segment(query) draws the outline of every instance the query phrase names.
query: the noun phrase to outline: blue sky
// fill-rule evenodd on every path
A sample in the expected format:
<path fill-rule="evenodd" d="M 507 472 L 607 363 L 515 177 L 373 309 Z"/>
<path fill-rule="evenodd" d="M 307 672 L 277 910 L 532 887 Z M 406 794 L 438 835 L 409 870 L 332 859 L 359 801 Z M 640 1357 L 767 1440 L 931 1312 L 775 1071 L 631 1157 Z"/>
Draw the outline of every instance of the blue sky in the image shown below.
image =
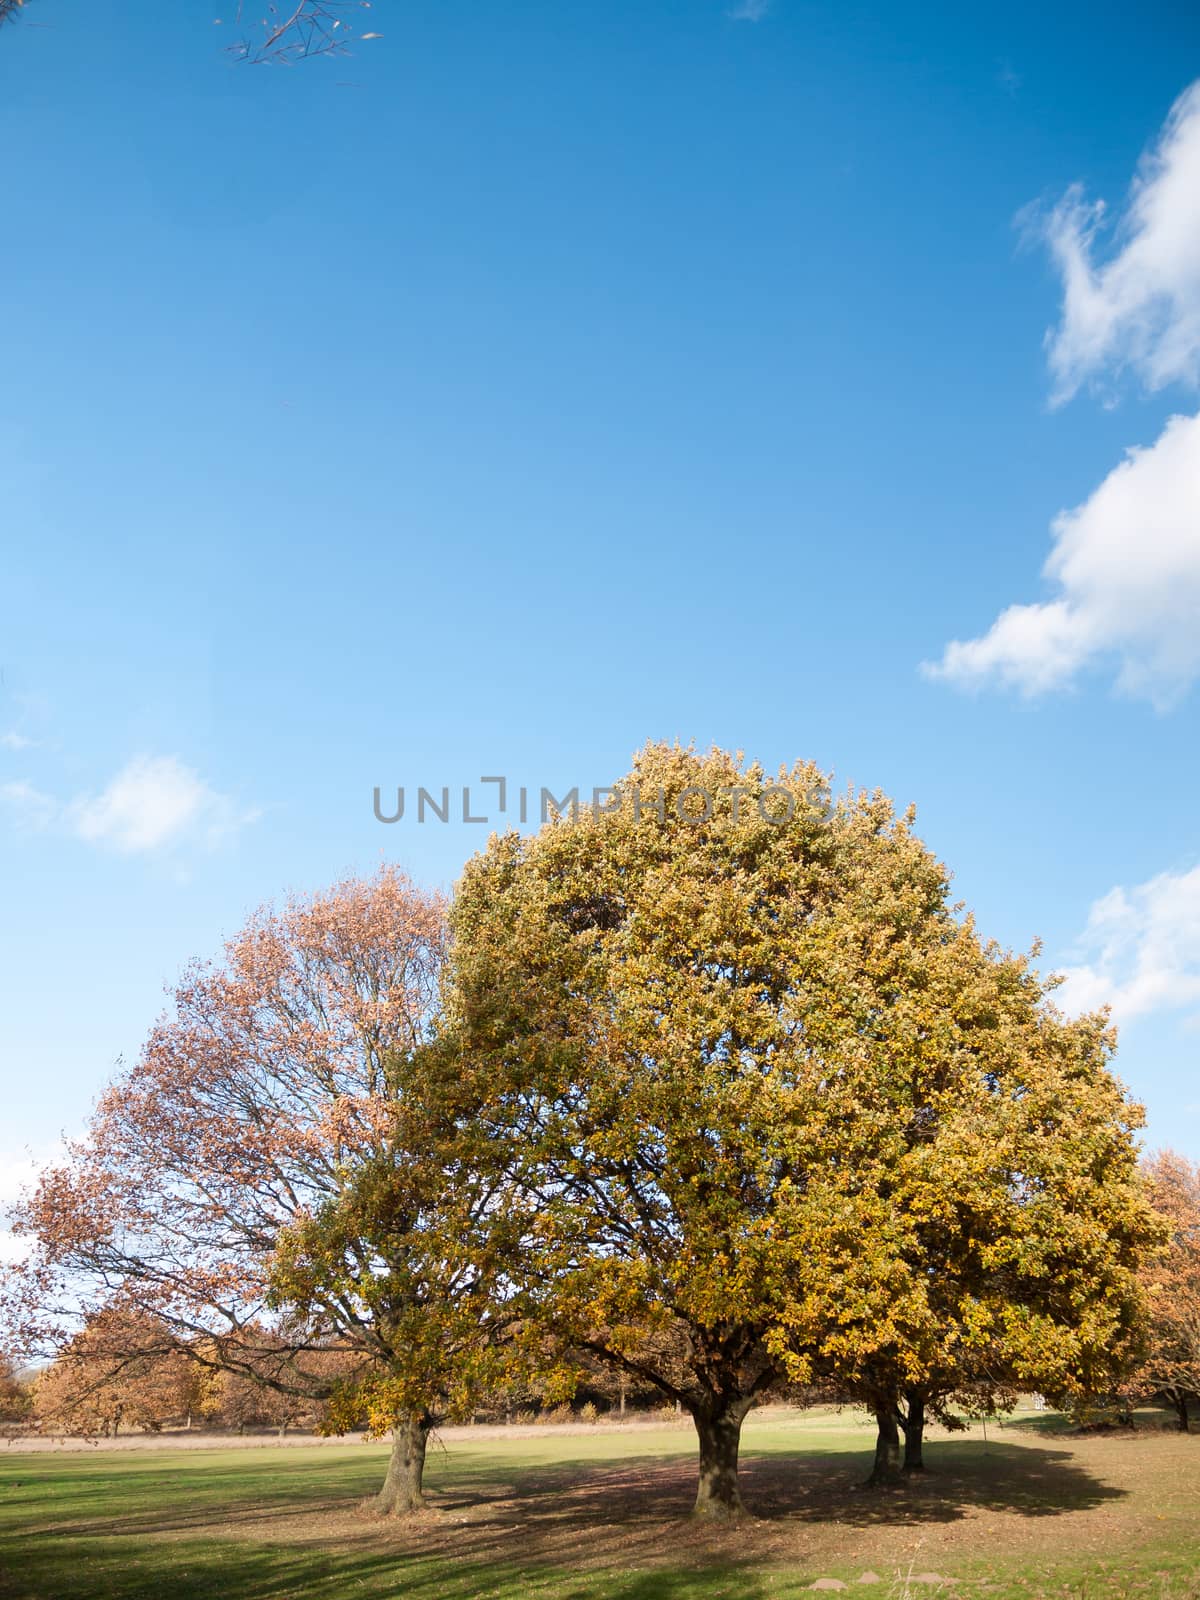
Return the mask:
<path fill-rule="evenodd" d="M 26 19 L 0 36 L 5 307 L 0 357 L 0 1069 L 6 1090 L 0 1180 L 77 1128 L 119 1058 L 135 1055 L 172 979 L 266 899 L 398 859 L 418 878 L 449 885 L 487 828 L 375 822 L 372 786 L 464 784 L 487 772 L 550 787 L 609 782 L 647 737 L 739 746 L 771 763 L 804 757 L 909 802 L 985 931 L 1014 946 L 1039 938 L 1080 999 L 1112 998 L 1123 1026 L 1118 1070 L 1150 1110 L 1150 1140 L 1200 1155 L 1200 830 L 1196 808 L 1200 595 L 1200 101 L 1200 18 L 1191 4 L 1031 6 L 724 5 L 718 0 L 504 5 L 377 0 L 366 21 L 384 37 L 298 69 L 236 68 L 220 53 L 219 0 L 98 7 L 79 0 L 30 0 Z"/>

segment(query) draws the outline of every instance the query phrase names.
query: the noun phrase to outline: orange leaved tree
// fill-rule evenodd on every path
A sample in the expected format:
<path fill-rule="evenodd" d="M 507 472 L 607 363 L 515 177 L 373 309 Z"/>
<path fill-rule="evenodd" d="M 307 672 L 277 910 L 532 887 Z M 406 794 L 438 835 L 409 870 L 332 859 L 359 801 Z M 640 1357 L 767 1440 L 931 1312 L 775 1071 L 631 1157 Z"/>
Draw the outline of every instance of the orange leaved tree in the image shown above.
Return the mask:
<path fill-rule="evenodd" d="M 10 1290 L 8 1316 L 29 1351 L 62 1349 L 83 1318 L 116 1301 L 185 1340 L 197 1358 L 281 1391 L 328 1392 L 351 1357 L 371 1394 L 371 1424 L 393 1437 L 393 1460 L 382 1509 L 406 1510 L 418 1502 L 425 1433 L 447 1407 L 447 1368 L 459 1368 L 464 1327 L 488 1330 L 459 1310 L 480 1295 L 480 1271 L 465 1256 L 473 1218 L 485 1226 L 489 1194 L 460 1181 L 439 1138 L 454 1126 L 425 1103 L 435 1098 L 437 1053 L 430 1050 L 445 939 L 443 903 L 387 867 L 375 875 L 259 914 L 226 946 L 223 961 L 190 969 L 136 1064 L 103 1095 L 88 1134 L 18 1208 L 14 1225 L 34 1246 Z M 387 1172 L 422 1208 L 384 1207 L 374 1238 L 363 1198 Z"/>
<path fill-rule="evenodd" d="M 1200 1165 L 1168 1149 L 1147 1160 L 1143 1168 L 1154 1203 L 1170 1232 L 1166 1250 L 1145 1269 L 1144 1278 L 1150 1308 L 1146 1356 L 1135 1377 L 1140 1390 L 1166 1400 L 1175 1408 L 1182 1431 L 1189 1431 L 1189 1407 L 1200 1403 Z"/>
<path fill-rule="evenodd" d="M 33 1411 L 41 1427 L 66 1434 L 117 1436 L 122 1426 L 153 1432 L 190 1414 L 197 1394 L 199 1370 L 165 1325 L 131 1307 L 114 1304 L 93 1315 L 33 1384 Z"/>

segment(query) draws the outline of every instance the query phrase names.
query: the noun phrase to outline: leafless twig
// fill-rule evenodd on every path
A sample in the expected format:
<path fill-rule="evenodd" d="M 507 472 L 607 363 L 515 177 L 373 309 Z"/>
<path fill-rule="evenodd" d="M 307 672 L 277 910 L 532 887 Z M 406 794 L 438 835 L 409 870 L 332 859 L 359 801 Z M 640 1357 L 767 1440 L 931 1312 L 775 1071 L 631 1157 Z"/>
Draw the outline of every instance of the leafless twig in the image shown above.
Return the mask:
<path fill-rule="evenodd" d="M 360 14 L 371 9 L 372 0 L 281 0 L 281 4 L 267 4 L 265 13 L 252 22 L 248 16 L 255 0 L 236 0 L 233 21 L 241 36 L 226 49 L 238 61 L 254 65 L 290 65 L 314 56 L 348 54 L 355 43 L 380 38 L 379 32 L 361 26 L 368 20 Z M 0 0 L 0 26 L 22 16 L 28 0 Z M 218 25 L 226 19 L 217 17 Z"/>
<path fill-rule="evenodd" d="M 254 27 L 243 21 L 243 10 L 253 0 L 238 0 L 236 23 L 249 29 L 228 51 L 239 61 L 249 64 L 290 65 L 315 56 L 348 54 L 354 42 L 381 37 L 376 31 L 356 31 L 357 13 L 371 8 L 371 0 L 287 0 L 282 6 L 271 4 Z"/>

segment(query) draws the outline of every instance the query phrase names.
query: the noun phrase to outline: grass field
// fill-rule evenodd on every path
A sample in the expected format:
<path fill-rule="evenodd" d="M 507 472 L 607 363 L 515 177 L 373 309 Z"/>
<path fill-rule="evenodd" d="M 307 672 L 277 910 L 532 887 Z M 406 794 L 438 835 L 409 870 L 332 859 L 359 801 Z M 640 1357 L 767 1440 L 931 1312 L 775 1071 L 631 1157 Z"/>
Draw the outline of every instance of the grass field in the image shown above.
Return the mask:
<path fill-rule="evenodd" d="M 371 1600 L 394 1596 L 441 1600 L 488 1595 L 510 1600 L 689 1600 L 726 1595 L 741 1600 L 799 1595 L 819 1579 L 838 1579 L 863 1595 L 1114 1596 L 1200 1596 L 1200 1438 L 1140 1430 L 1131 1437 L 1071 1437 L 1032 1417 L 954 1437 L 933 1433 L 923 1480 L 883 1496 L 862 1490 L 873 1436 L 865 1421 L 848 1413 L 768 1411 L 750 1418 L 744 1444 L 744 1491 L 755 1519 L 733 1529 L 702 1529 L 685 1520 L 695 1482 L 691 1430 L 670 1426 L 564 1434 L 548 1428 L 531 1438 L 460 1438 L 430 1453 L 431 1511 L 405 1523 L 381 1524 L 360 1507 L 382 1478 L 383 1448 L 373 1445 L 75 1454 L 0 1454 L 0 1595 L 22 1600 L 218 1600 Z"/>

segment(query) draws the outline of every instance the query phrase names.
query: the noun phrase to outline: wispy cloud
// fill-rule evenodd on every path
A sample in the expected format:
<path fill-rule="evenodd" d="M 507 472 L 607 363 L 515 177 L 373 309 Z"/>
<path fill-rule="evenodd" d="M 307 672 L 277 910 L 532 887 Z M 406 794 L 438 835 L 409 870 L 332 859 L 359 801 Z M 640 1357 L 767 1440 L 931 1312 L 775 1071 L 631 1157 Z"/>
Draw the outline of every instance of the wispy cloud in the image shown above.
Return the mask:
<path fill-rule="evenodd" d="M 1173 417 L 1153 447 L 1131 451 L 1084 504 L 1059 515 L 1052 524 L 1053 549 L 1044 570 L 1058 590 L 1050 601 L 1009 606 L 980 638 L 948 643 L 940 662 L 924 665 L 925 674 L 968 688 L 995 681 L 1031 696 L 1068 686 L 1082 670 L 1107 658 L 1116 664 L 1116 684 L 1124 692 L 1150 699 L 1162 709 L 1174 702 L 1200 674 L 1200 418 Z"/>
<path fill-rule="evenodd" d="M 0 747 L 12 751 L 19 752 L 33 747 L 35 741 L 15 730 L 11 730 L 0 734 Z"/>
<path fill-rule="evenodd" d="M 1073 1014 L 1110 1004 L 1118 1021 L 1161 1011 L 1185 1009 L 1200 1004 L 1200 866 L 1183 873 L 1163 873 L 1134 888 L 1115 887 L 1093 904 L 1079 947 L 1086 960 L 1065 970 L 1066 981 L 1055 997 L 1063 1009 Z"/>
<path fill-rule="evenodd" d="M 54 798 L 24 781 L 13 781 L 0 785 L 0 800 L 17 826 L 27 831 L 40 831 L 50 825 L 59 813 L 59 805 Z"/>
<path fill-rule="evenodd" d="M 19 825 L 28 830 L 60 829 L 83 841 L 124 854 L 152 853 L 184 845 L 214 846 L 258 818 L 259 812 L 239 809 L 231 798 L 218 792 L 177 758 L 140 756 L 132 760 L 98 793 L 78 795 L 66 804 L 22 781 L 0 785 L 0 799 Z"/>
<path fill-rule="evenodd" d="M 727 13 L 732 20 L 756 23 L 764 19 L 768 14 L 772 7 L 773 0 L 737 0 L 737 2 Z"/>
<path fill-rule="evenodd" d="M 1046 240 L 1063 280 L 1062 322 L 1046 336 L 1056 404 L 1071 398 L 1083 383 L 1131 368 L 1151 390 L 1175 381 L 1200 383 L 1200 84 L 1198 80 L 1176 102 L 1153 150 L 1144 158 L 1125 207 L 1111 232 L 1115 248 L 1106 259 L 1099 259 L 1109 214 L 1103 201 L 1089 201 L 1081 185 L 1074 185 L 1048 215 L 1025 214 L 1027 225 Z"/>

